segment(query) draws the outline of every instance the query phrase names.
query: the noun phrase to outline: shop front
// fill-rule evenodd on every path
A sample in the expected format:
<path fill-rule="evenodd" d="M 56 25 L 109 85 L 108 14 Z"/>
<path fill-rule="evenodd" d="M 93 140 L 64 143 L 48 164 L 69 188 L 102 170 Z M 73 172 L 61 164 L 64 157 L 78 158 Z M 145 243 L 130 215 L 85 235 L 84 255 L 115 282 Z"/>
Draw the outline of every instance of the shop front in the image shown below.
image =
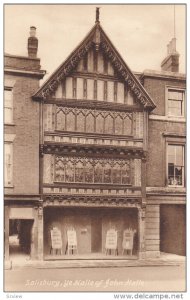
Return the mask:
<path fill-rule="evenodd" d="M 44 207 L 44 259 L 110 259 L 124 259 L 122 258 L 133 259 L 138 258 L 139 233 L 138 226 L 138 209 L 134 207 L 129 208 L 97 207 Z"/>

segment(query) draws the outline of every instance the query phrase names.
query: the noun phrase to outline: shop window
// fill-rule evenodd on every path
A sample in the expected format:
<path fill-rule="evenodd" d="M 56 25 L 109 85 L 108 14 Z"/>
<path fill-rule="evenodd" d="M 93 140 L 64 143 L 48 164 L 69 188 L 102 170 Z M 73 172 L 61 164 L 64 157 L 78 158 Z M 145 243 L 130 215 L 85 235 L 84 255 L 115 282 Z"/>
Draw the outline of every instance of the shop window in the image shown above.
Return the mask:
<path fill-rule="evenodd" d="M 4 146 L 4 181 L 5 187 L 10 186 L 13 184 L 13 144 L 11 143 L 5 143 Z"/>
<path fill-rule="evenodd" d="M 168 94 L 168 115 L 173 116 L 184 116 L 184 106 L 185 96 L 185 92 L 184 90 L 169 88 L 168 91 L 167 96 Z"/>
<path fill-rule="evenodd" d="M 184 186 L 184 146 L 180 145 L 176 145 L 170 144 L 168 145 L 167 154 L 168 174 L 168 185 L 171 186 Z"/>
<path fill-rule="evenodd" d="M 4 120 L 5 124 L 12 124 L 13 122 L 13 96 L 12 89 L 5 89 L 4 92 Z"/>

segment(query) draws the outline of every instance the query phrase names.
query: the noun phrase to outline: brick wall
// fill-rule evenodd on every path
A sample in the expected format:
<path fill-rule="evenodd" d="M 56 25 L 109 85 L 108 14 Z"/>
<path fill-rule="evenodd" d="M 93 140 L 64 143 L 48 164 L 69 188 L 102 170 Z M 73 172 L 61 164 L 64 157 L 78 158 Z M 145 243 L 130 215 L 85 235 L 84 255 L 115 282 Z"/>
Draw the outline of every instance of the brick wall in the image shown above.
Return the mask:
<path fill-rule="evenodd" d="M 164 79 L 154 78 L 145 78 L 144 81 L 144 86 L 146 90 L 152 98 L 155 104 L 156 104 L 156 108 L 153 110 L 152 114 L 163 115 L 165 115 L 165 96 L 166 86 L 177 87 L 181 88 L 185 88 L 185 84 L 183 81 L 175 80 Z"/>
<path fill-rule="evenodd" d="M 185 123 L 179 123 L 163 121 L 149 120 L 148 144 L 148 149 L 147 172 L 147 186 L 151 186 L 158 187 L 165 186 L 166 174 L 166 139 L 163 135 L 163 133 L 169 132 L 173 132 L 179 134 L 184 134 L 185 132 Z"/>
<path fill-rule="evenodd" d="M 4 64 L 5 62 L 5 68 L 19 69 L 31 71 L 36 71 L 40 70 L 41 66 L 40 65 L 40 59 L 38 58 L 33 58 L 18 56 L 9 55 L 5 55 L 5 59 Z"/>
<path fill-rule="evenodd" d="M 39 86 L 39 82 L 38 79 L 27 77 L 8 75 L 6 78 L 15 80 L 15 84 L 13 90 L 13 118 L 14 126 L 5 126 L 5 133 L 12 133 L 16 134 L 13 144 L 13 188 L 6 188 L 5 193 L 11 193 L 34 194 L 39 193 L 39 103 L 32 100 L 31 96 L 32 96 Z"/>

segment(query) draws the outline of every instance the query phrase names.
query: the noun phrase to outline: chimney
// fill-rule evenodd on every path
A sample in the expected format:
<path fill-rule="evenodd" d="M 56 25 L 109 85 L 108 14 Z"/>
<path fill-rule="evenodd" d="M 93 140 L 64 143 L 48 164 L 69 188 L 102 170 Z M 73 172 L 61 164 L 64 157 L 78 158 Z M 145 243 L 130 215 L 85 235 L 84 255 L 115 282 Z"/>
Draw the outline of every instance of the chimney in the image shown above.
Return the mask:
<path fill-rule="evenodd" d="M 161 65 L 161 69 L 162 71 L 179 72 L 179 54 L 176 50 L 176 38 L 172 38 L 172 39 L 167 46 L 167 57 L 162 61 Z"/>
<path fill-rule="evenodd" d="M 28 39 L 28 57 L 32 58 L 36 58 L 37 57 L 38 43 L 38 39 L 36 37 L 36 27 L 32 26 L 30 28 L 30 37 Z"/>

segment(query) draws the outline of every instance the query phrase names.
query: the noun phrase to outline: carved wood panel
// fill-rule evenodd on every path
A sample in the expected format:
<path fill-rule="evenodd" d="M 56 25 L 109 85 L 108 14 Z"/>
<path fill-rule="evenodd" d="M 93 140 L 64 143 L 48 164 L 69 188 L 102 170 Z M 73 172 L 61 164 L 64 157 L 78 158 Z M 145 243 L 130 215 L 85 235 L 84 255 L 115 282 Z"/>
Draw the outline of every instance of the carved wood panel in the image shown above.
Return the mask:
<path fill-rule="evenodd" d="M 56 129 L 63 131 L 75 131 L 80 132 L 109 134 L 126 135 L 132 135 L 132 113 L 127 112 L 117 112 L 109 111 L 82 109 L 78 108 L 74 108 L 58 107 L 57 105 L 56 118 Z"/>

